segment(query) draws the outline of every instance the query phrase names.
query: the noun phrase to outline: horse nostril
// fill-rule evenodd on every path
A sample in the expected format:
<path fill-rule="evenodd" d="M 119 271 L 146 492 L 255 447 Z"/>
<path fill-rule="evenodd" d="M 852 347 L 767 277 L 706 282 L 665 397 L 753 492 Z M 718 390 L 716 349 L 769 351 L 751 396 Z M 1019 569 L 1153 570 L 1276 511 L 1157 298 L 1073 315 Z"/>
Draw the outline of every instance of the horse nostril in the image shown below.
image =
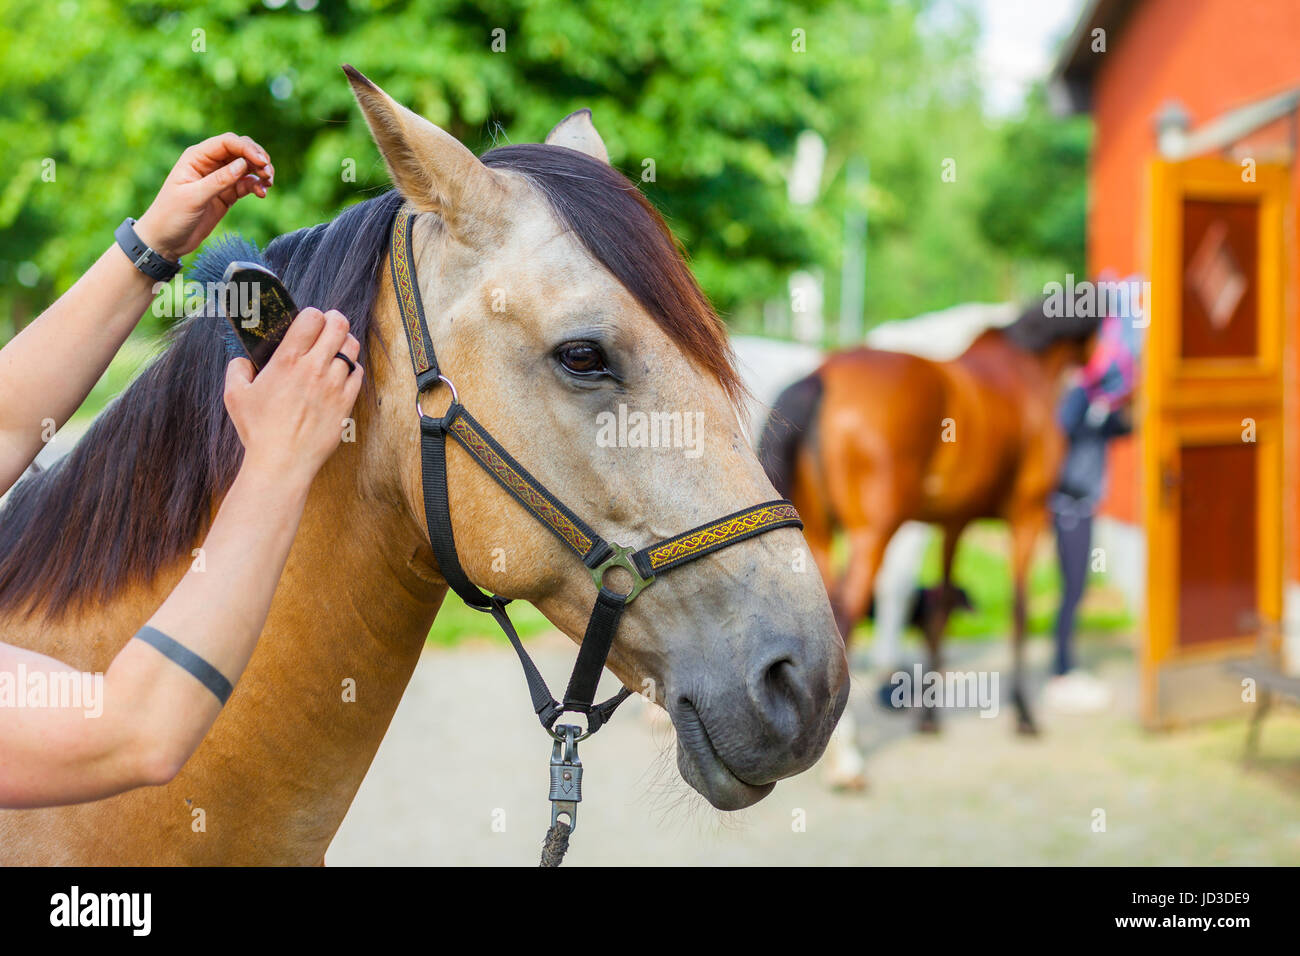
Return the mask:
<path fill-rule="evenodd" d="M 801 732 L 808 695 L 799 666 L 789 654 L 782 653 L 761 664 L 756 670 L 755 678 L 751 685 L 752 697 L 762 717 L 775 733 L 789 740 L 796 738 Z"/>
<path fill-rule="evenodd" d="M 765 675 L 765 679 L 775 692 L 788 694 L 791 690 L 796 668 L 793 660 L 788 657 L 783 657 L 772 662 L 769 666 Z"/>

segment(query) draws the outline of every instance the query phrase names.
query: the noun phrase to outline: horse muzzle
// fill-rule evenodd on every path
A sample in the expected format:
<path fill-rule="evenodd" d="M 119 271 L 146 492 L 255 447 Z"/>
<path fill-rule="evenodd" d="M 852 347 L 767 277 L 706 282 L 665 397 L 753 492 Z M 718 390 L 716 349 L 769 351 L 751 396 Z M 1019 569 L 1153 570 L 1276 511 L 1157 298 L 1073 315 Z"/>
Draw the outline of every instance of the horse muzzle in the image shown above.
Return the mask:
<path fill-rule="evenodd" d="M 684 780 L 720 810 L 737 810 L 754 804 L 771 792 L 776 781 L 800 773 L 814 764 L 820 757 L 846 705 L 849 691 L 847 662 L 808 654 L 808 644 L 778 638 L 755 641 L 761 650 L 753 656 L 740 681 L 723 686 L 706 683 L 675 693 L 669 688 L 668 709 L 677 733 L 677 764 Z"/>

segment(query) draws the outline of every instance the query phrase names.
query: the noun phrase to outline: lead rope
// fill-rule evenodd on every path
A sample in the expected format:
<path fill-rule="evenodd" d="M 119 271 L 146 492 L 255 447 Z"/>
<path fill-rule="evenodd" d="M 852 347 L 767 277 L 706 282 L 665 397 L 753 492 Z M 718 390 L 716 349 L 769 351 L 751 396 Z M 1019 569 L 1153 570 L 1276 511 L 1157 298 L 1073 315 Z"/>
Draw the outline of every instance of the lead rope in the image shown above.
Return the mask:
<path fill-rule="evenodd" d="M 539 867 L 544 868 L 558 867 L 563 861 L 564 856 L 568 849 L 570 829 L 566 823 L 561 821 L 548 828 L 544 842 Z"/>
<path fill-rule="evenodd" d="M 431 549 L 445 582 L 469 607 L 492 614 L 514 648 L 523 667 L 534 711 L 553 741 L 550 769 L 551 824 L 544 840 L 540 866 L 555 867 L 562 861 L 575 828 L 583 771 L 577 744 L 598 731 L 632 692 L 626 688 L 598 705 L 593 700 L 624 609 L 662 573 L 751 537 L 781 528 L 803 526 L 791 502 L 778 500 L 747 508 L 637 551 L 604 540 L 525 470 L 460 403 L 454 384 L 439 371 L 414 272 L 412 242 L 413 215 L 398 215 L 394 223 L 390 251 L 391 273 L 415 373 L 421 439 L 422 489 Z M 575 553 L 590 571 L 598 593 L 562 703 L 556 701 L 521 641 L 505 609 L 511 599 L 483 592 L 470 581 L 459 561 L 452 528 L 447 485 L 446 438 L 450 434 L 488 474 Z M 446 413 L 438 419 L 424 414 L 419 395 L 440 383 L 446 385 L 453 397 Z M 634 583 L 626 595 L 605 588 L 604 575 L 615 567 L 629 572 Z M 565 712 L 581 713 L 587 717 L 587 728 L 555 722 Z"/>

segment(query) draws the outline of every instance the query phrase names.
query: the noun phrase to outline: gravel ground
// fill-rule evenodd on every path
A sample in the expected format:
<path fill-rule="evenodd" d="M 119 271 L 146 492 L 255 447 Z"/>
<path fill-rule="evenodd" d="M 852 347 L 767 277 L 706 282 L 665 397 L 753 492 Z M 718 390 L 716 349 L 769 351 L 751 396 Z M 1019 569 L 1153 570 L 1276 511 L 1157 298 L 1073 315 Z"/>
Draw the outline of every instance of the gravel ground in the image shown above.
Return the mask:
<path fill-rule="evenodd" d="M 1300 864 L 1300 713 L 1278 706 L 1265 724 L 1260 761 L 1248 772 L 1241 763 L 1245 724 L 1228 720 L 1170 734 L 1147 734 L 1137 727 L 1134 666 L 1126 649 L 1093 650 L 1093 664 L 1116 693 L 1112 712 L 1090 717 L 1038 714 L 1043 734 L 1033 741 L 1015 737 L 1009 709 L 989 720 L 970 712 L 947 713 L 939 736 L 917 735 L 910 716 L 886 714 L 873 704 L 871 674 L 857 670 L 853 701 L 871 784 L 866 794 L 830 793 L 817 769 L 780 784 L 768 798 L 740 814 L 720 814 L 682 784 L 674 764 L 671 726 L 638 697 L 627 702 L 612 725 L 582 747 L 585 797 L 566 865 L 949 864 Z M 547 799 L 549 744 L 531 714 L 517 661 L 508 647 L 477 641 L 454 650 L 427 650 L 355 801 L 326 858 L 327 865 L 534 864 L 550 815 Z M 573 645 L 555 634 L 532 641 L 539 665 L 553 687 L 562 686 L 572 661 Z M 999 668 L 1006 659 L 1005 645 L 969 644 L 955 648 L 953 666 Z M 1047 641 L 1030 643 L 1033 673 L 1044 672 Z M 1105 810 L 1105 833 L 1092 829 L 1097 809 Z"/>

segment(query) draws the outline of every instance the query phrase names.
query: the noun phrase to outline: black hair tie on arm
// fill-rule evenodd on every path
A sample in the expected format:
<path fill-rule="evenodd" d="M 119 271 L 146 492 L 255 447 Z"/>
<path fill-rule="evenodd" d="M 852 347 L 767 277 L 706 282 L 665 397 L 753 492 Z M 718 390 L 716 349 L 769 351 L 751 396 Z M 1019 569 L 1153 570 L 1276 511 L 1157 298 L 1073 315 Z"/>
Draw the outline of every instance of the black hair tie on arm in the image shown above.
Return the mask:
<path fill-rule="evenodd" d="M 228 679 L 204 659 L 175 640 L 153 627 L 145 626 L 134 636 L 152 646 L 172 661 L 196 678 L 215 695 L 224 707 L 233 689 Z"/>

